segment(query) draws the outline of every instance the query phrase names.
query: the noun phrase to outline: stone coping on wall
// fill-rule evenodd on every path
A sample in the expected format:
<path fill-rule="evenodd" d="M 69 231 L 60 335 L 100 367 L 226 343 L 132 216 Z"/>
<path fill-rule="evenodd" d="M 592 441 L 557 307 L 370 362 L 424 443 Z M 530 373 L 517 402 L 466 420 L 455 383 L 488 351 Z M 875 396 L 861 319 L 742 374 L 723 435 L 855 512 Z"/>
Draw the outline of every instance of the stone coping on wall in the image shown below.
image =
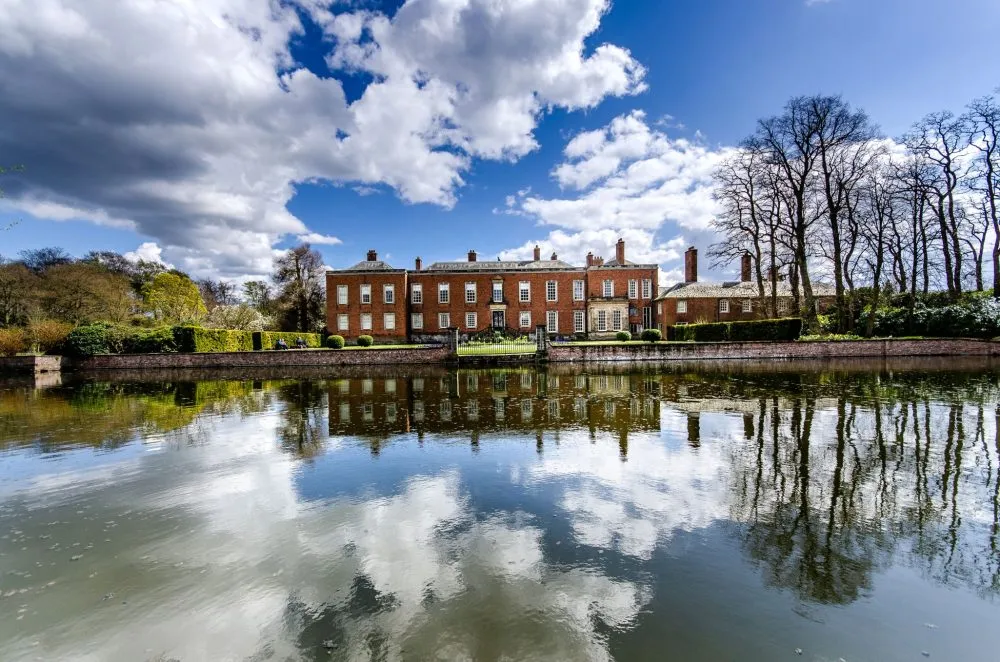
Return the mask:
<path fill-rule="evenodd" d="M 748 360 L 854 358 L 871 358 L 937 356 L 1000 356 L 1000 342 L 970 339 L 874 339 L 853 341 L 776 341 L 724 342 L 663 342 L 643 344 L 595 345 L 554 344 L 549 347 L 547 359 L 551 362 L 634 362 L 690 360 Z"/>

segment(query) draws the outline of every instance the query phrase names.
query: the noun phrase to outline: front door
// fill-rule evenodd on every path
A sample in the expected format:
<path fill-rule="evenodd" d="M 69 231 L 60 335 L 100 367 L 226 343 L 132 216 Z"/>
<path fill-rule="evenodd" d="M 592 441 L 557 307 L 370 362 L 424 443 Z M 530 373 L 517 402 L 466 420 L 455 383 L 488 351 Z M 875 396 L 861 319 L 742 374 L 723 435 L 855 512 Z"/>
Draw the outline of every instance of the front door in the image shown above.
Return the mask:
<path fill-rule="evenodd" d="M 505 328 L 505 311 L 501 310 L 494 310 L 492 314 L 492 326 L 495 328 Z"/>

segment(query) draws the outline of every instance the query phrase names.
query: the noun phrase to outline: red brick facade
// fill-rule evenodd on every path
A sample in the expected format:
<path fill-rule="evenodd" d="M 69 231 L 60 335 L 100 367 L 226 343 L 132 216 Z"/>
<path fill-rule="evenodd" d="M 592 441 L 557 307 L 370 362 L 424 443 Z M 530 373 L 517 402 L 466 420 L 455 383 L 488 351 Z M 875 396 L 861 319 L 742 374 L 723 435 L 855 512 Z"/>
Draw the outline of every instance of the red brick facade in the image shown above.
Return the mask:
<path fill-rule="evenodd" d="M 369 251 L 368 260 L 348 269 L 327 272 L 327 330 L 353 339 L 364 332 L 382 343 L 439 338 L 455 327 L 464 335 L 494 326 L 523 333 L 532 332 L 537 325 L 546 325 L 550 334 L 564 336 L 583 334 L 593 337 L 612 335 L 618 330 L 636 331 L 656 325 L 652 301 L 658 290 L 658 266 L 626 263 L 624 242 L 619 242 L 615 259 L 605 264 L 601 259 L 588 256 L 588 267 L 576 267 L 559 261 L 555 256 L 543 261 L 537 249 L 534 260 L 522 262 L 478 262 L 475 252 L 471 251 L 466 262 L 437 263 L 424 270 L 418 257 L 415 271 L 396 269 L 378 260 L 375 251 Z M 606 324 L 602 334 L 597 330 L 595 308 L 612 306 L 621 312 L 601 314 Z M 361 304 L 361 285 L 371 287 L 371 304 Z M 383 286 L 394 286 L 393 303 L 384 302 Z M 372 329 L 361 329 L 362 315 L 371 315 Z M 385 314 L 393 315 L 394 328 L 385 328 Z M 527 285 L 527 301 L 522 295 L 522 283 Z M 447 298 L 441 296 L 442 285 L 447 287 Z M 610 282 L 610 297 L 605 289 L 605 281 Z M 612 319 L 620 324 L 620 329 L 614 328 Z M 343 304 L 343 286 L 348 294 Z M 501 288 L 494 296 L 494 286 Z"/>

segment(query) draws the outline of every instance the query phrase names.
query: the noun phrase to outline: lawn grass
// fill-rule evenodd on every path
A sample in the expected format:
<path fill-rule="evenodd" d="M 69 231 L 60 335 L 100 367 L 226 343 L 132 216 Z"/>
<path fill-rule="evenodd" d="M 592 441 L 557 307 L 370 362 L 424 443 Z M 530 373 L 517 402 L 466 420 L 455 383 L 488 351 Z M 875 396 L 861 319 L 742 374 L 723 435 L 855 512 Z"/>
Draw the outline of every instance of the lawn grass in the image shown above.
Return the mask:
<path fill-rule="evenodd" d="M 666 340 L 652 342 L 648 341 L 638 340 L 622 341 L 614 340 L 598 341 L 578 341 L 556 342 L 551 344 L 561 346 L 617 346 L 638 345 L 671 344 L 678 344 L 674 341 L 664 341 Z"/>
<path fill-rule="evenodd" d="M 422 344 L 385 344 L 383 345 L 372 345 L 367 347 L 355 345 L 345 346 L 339 350 L 333 350 L 331 351 L 354 350 L 359 350 L 406 349 L 419 349 L 431 347 L 430 345 Z"/>
<path fill-rule="evenodd" d="M 490 356 L 511 355 L 532 354 L 536 353 L 536 346 L 532 343 L 520 343 L 492 344 L 485 343 L 483 344 L 472 344 L 460 346 L 457 352 L 459 356 Z"/>

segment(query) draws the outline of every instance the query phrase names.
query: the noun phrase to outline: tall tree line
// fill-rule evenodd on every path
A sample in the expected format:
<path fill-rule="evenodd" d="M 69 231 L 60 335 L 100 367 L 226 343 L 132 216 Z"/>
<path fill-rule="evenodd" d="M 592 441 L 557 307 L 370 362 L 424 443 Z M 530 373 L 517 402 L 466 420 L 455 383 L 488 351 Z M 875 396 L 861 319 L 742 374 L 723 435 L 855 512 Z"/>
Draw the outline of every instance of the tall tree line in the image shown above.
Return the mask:
<path fill-rule="evenodd" d="M 275 259 L 273 272 L 269 279 L 243 282 L 207 279 L 194 280 L 186 273 L 154 261 L 133 260 L 113 251 L 93 251 L 78 259 L 60 248 L 53 247 L 22 251 L 15 260 L 0 258 L 0 327 L 22 327 L 44 319 L 72 325 L 102 321 L 111 323 L 144 325 L 194 323 L 221 328 L 259 327 L 314 332 L 322 329 L 325 315 L 324 270 L 322 257 L 306 243 L 289 250 Z"/>
<path fill-rule="evenodd" d="M 886 291 L 911 294 L 910 303 L 939 288 L 955 301 L 965 292 L 991 290 L 1000 298 L 1000 221 L 997 204 L 1000 193 L 1000 101 L 996 93 L 972 101 L 960 115 L 945 111 L 930 114 L 914 124 L 906 134 L 894 140 L 886 138 L 868 115 L 838 96 L 804 96 L 791 99 L 780 114 L 759 120 L 755 131 L 718 167 L 716 197 L 721 211 L 713 223 L 721 238 L 710 251 L 720 263 L 749 252 L 756 264 L 753 274 L 762 309 L 770 315 L 776 310 L 779 277 L 788 279 L 805 326 L 814 333 L 819 327 L 813 284 L 818 277 L 832 279 L 836 293 L 837 326 L 841 331 L 852 330 L 858 306 L 874 305 Z"/>

